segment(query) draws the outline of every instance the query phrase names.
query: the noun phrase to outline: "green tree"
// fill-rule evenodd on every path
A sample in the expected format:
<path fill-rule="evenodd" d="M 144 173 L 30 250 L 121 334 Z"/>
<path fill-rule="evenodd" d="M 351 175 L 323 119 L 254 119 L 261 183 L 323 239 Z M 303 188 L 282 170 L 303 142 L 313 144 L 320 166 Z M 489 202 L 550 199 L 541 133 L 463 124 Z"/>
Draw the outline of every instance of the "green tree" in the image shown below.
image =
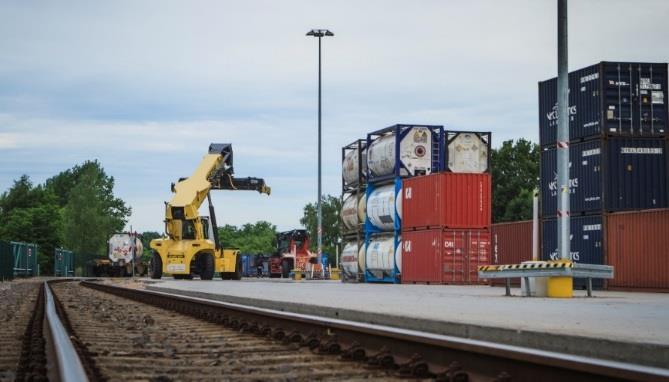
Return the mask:
<path fill-rule="evenodd" d="M 50 274 L 52 270 L 54 249 L 61 244 L 61 212 L 54 195 L 42 186 L 33 187 L 28 177 L 24 175 L 6 192 L 0 196 L 0 218 L 4 222 L 0 227 L 0 239 L 11 241 L 18 241 L 34 243 L 39 246 L 39 261 L 41 274 Z"/>
<path fill-rule="evenodd" d="M 538 185 L 540 149 L 538 145 L 522 138 L 516 141 L 510 140 L 504 142 L 500 148 L 492 150 L 491 156 L 493 184 L 493 222 L 499 222 L 532 219 L 532 208 L 533 192 Z"/>
<path fill-rule="evenodd" d="M 243 253 L 255 254 L 266 253 L 273 253 L 275 249 L 276 231 L 276 226 L 266 221 L 259 221 L 257 222 L 244 224 L 241 228 L 231 225 L 226 225 L 218 229 L 220 243 L 223 248 L 237 248 Z"/>
<path fill-rule="evenodd" d="M 126 206 L 123 200 L 116 198 L 113 194 L 114 178 L 108 176 L 97 162 L 87 162 L 87 164 L 93 163 L 93 165 L 83 166 L 77 174 L 77 182 L 68 192 L 68 201 L 64 208 L 63 215 L 64 220 L 63 229 L 64 242 L 67 248 L 79 253 L 96 254 L 101 254 L 105 252 L 106 242 L 110 235 L 114 232 L 122 230 L 130 213 L 130 208 Z"/>
<path fill-rule="evenodd" d="M 321 201 L 322 207 L 322 237 L 323 253 L 329 253 L 331 256 L 335 254 L 335 247 L 341 235 L 340 231 L 339 218 L 341 207 L 341 203 L 340 198 L 330 195 L 325 195 Z M 317 250 L 317 203 L 309 203 L 304 207 L 303 216 L 299 221 L 309 232 L 311 240 L 311 247 L 313 251 Z"/>
<path fill-rule="evenodd" d="M 142 243 L 143 249 L 142 260 L 147 261 L 151 258 L 152 251 L 150 247 L 150 242 L 155 239 L 162 237 L 162 234 L 154 231 L 146 231 L 140 234 L 140 239 Z"/>

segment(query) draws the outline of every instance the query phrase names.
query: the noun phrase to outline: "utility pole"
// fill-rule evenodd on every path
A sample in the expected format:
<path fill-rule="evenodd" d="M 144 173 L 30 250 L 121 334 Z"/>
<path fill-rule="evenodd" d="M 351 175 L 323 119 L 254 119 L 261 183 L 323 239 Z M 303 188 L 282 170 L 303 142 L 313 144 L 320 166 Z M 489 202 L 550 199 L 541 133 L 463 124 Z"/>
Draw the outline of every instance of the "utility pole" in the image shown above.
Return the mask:
<path fill-rule="evenodd" d="M 318 188 L 317 211 L 317 244 L 318 260 L 320 261 L 322 253 L 322 162 L 321 115 L 321 41 L 322 37 L 331 36 L 335 36 L 332 32 L 326 29 L 314 29 L 305 34 L 308 36 L 318 37 Z"/>
<path fill-rule="evenodd" d="M 570 198 L 569 151 L 569 100 L 568 77 L 568 23 L 567 0 L 558 0 L 558 78 L 557 82 L 558 86 L 557 108 L 558 114 L 557 143 L 556 141 L 557 158 L 558 188 L 559 192 L 557 218 L 558 222 L 558 253 L 561 260 L 570 260 Z"/>

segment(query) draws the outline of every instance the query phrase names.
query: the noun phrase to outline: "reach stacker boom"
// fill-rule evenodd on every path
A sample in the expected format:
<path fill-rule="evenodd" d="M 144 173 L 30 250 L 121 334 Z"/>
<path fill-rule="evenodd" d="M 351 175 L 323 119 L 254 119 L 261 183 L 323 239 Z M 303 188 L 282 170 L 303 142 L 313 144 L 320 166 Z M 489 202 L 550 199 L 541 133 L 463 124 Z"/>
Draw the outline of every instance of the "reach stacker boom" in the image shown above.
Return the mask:
<path fill-rule="evenodd" d="M 238 250 L 221 248 L 217 232 L 216 218 L 210 195 L 210 190 L 251 190 L 270 195 L 270 189 L 261 178 L 250 177 L 244 178 L 234 178 L 232 145 L 212 143 L 200 164 L 190 177 L 180 179 L 176 184 L 172 184 L 173 199 L 165 206 L 165 229 L 167 237 L 152 240 L 150 244 L 153 253 L 149 269 L 150 278 L 160 279 L 163 273 L 170 273 L 176 278 L 191 278 L 196 274 L 203 280 L 211 280 L 217 271 L 223 279 L 241 279 L 241 257 Z M 199 215 L 198 210 L 206 197 L 208 201 L 210 217 Z"/>

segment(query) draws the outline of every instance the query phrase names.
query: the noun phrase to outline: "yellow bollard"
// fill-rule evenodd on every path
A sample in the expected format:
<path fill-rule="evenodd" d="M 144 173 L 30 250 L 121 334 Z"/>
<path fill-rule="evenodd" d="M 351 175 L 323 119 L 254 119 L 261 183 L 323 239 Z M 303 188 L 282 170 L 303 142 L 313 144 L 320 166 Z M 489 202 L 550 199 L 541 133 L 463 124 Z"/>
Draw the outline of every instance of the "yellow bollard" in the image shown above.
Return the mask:
<path fill-rule="evenodd" d="M 573 278 L 568 276 L 561 276 L 559 277 L 548 277 L 547 284 L 547 296 L 554 298 L 573 298 Z"/>
<path fill-rule="evenodd" d="M 330 274 L 330 279 L 333 280 L 340 280 L 340 273 L 339 269 L 331 269 Z"/>
<path fill-rule="evenodd" d="M 293 279 L 297 281 L 300 281 L 302 278 L 302 272 L 298 269 L 294 269 L 292 270 L 293 274 Z"/>

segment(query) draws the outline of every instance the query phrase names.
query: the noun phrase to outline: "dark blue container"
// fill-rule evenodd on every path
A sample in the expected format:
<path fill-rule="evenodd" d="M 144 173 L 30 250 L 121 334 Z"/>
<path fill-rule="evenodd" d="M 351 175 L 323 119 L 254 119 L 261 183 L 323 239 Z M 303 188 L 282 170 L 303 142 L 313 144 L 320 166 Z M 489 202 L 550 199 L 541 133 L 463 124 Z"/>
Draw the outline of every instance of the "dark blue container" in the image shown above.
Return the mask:
<path fill-rule="evenodd" d="M 576 71 L 569 73 L 569 120 L 570 138 L 572 142 L 594 137 L 620 136 L 637 137 L 666 137 L 668 116 L 667 75 L 667 63 L 644 63 L 602 62 Z M 539 82 L 539 121 L 541 146 L 555 145 L 556 141 L 557 119 L 557 78 Z"/>
<path fill-rule="evenodd" d="M 242 276 L 245 277 L 249 277 L 251 273 L 250 265 L 251 259 L 252 257 L 248 255 L 242 255 Z"/>
<path fill-rule="evenodd" d="M 371 155 L 369 151 L 373 150 L 372 144 L 375 140 L 384 136 L 393 134 L 396 138 L 394 141 L 394 167 L 391 173 L 381 175 L 375 174 L 367 165 L 367 178 L 369 183 L 381 183 L 391 181 L 397 177 L 408 177 L 418 175 L 424 175 L 441 171 L 443 164 L 443 152 L 442 148 L 443 142 L 443 126 L 431 125 L 398 124 L 379 130 L 367 134 L 367 140 L 366 145 L 367 149 L 368 161 Z M 412 139 L 409 135 L 415 128 L 425 128 L 429 130 L 431 141 L 430 150 L 431 148 L 430 168 L 428 172 L 417 174 L 413 169 L 409 168 L 404 164 L 401 147 L 403 139 Z"/>
<path fill-rule="evenodd" d="M 572 217 L 570 220 L 571 238 L 571 260 L 577 263 L 595 264 L 604 265 L 603 244 L 603 220 L 602 215 L 593 215 L 591 216 Z M 560 260 L 557 250 L 558 245 L 557 230 L 557 220 L 552 219 L 542 221 L 542 260 Z M 574 279 L 574 287 L 578 289 L 585 288 L 587 280 L 581 279 Z M 602 280 L 593 279 L 593 287 L 600 288 L 603 286 Z"/>
<path fill-rule="evenodd" d="M 666 141 L 662 139 L 610 138 L 606 140 L 601 139 L 570 145 L 570 206 L 572 215 L 586 214 L 641 209 L 666 208 L 668 204 L 667 152 Z M 556 216 L 558 196 L 556 166 L 556 150 L 552 148 L 543 148 L 541 156 L 541 166 L 540 178 L 542 210 L 542 217 Z"/>

